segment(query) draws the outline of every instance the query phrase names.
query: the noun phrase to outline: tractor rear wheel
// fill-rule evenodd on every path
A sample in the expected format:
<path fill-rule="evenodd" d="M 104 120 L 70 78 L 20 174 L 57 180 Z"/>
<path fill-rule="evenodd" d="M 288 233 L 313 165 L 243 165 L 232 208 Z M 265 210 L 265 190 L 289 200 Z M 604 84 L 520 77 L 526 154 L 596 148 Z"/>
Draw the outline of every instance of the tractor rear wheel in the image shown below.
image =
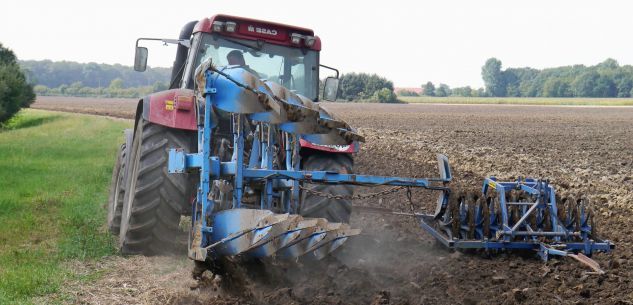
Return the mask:
<path fill-rule="evenodd" d="M 149 122 L 141 118 L 137 124 L 134 137 L 130 151 L 130 159 L 127 176 L 126 191 L 122 212 L 119 239 L 119 246 L 122 254 L 157 254 L 174 252 L 178 250 L 177 246 L 186 247 L 179 240 L 186 235 L 179 227 L 181 215 L 188 213 L 195 185 L 195 174 L 171 174 L 167 173 L 168 151 L 172 148 L 181 148 L 188 152 L 194 151 L 195 134 L 187 131 L 169 128 Z"/>
<path fill-rule="evenodd" d="M 108 211 L 107 221 L 109 230 L 112 234 L 119 235 L 120 230 L 121 216 L 125 191 L 126 175 L 125 177 L 126 170 L 126 166 L 129 160 L 129 148 L 132 144 L 133 130 L 129 129 L 124 130 L 125 138 L 125 142 L 121 145 L 114 168 L 111 182 L 108 206 L 107 213 Z"/>
<path fill-rule="evenodd" d="M 349 223 L 352 209 L 352 203 L 350 199 L 332 199 L 312 193 L 303 189 L 301 192 L 301 205 L 300 214 L 304 216 L 318 218 L 326 218 L 328 221 L 335 222 Z M 353 173 L 353 160 L 350 155 L 334 153 L 330 154 L 322 153 L 315 153 L 304 158 L 302 165 L 302 170 L 328 171 L 332 171 L 344 174 L 349 174 Z M 303 188 L 322 193 L 333 195 L 348 196 L 352 196 L 354 191 L 353 186 L 349 185 L 303 184 Z"/>

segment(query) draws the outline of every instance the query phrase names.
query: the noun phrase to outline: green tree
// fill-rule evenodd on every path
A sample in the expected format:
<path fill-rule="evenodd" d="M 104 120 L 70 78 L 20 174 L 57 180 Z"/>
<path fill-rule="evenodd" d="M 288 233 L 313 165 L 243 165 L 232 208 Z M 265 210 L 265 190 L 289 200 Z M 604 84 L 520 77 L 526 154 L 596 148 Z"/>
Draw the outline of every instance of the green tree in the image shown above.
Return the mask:
<path fill-rule="evenodd" d="M 423 87 L 423 95 L 430 96 L 435 96 L 435 87 L 433 83 L 429 81 Z"/>
<path fill-rule="evenodd" d="M 469 97 L 473 95 L 473 89 L 469 86 L 465 86 L 467 87 L 460 87 L 454 88 L 451 90 L 451 94 L 454 95 L 458 96 Z"/>
<path fill-rule="evenodd" d="M 619 68 L 619 64 L 616 60 L 611 58 L 607 58 L 606 60 L 596 66 L 600 69 L 607 70 L 614 70 Z"/>
<path fill-rule="evenodd" d="M 486 90 L 490 95 L 494 96 L 501 97 L 506 95 L 506 86 L 503 73 L 501 71 L 502 64 L 501 61 L 495 58 L 489 58 L 486 62 L 482 68 L 482 77 L 485 84 Z"/>
<path fill-rule="evenodd" d="M 572 84 L 573 91 L 575 96 L 584 97 L 592 97 L 594 93 L 594 88 L 599 77 L 600 77 L 598 73 L 594 71 L 589 71 L 591 72 L 586 72 L 576 78 Z"/>
<path fill-rule="evenodd" d="M 349 73 L 341 76 L 339 88 L 341 98 L 349 101 L 370 99 L 374 97 L 374 93 L 385 88 L 392 92 L 394 90 L 392 82 L 383 77 L 381 77 L 375 74 L 359 73 Z"/>
<path fill-rule="evenodd" d="M 117 90 L 123 89 L 123 81 L 121 78 L 117 78 L 113 80 L 112 80 L 109 85 L 109 89 L 114 91 Z"/>
<path fill-rule="evenodd" d="M 593 89 L 593 95 L 591 96 L 598 97 L 617 97 L 617 89 L 616 85 L 610 77 L 606 75 L 600 75 L 597 80 L 594 88 Z"/>
<path fill-rule="evenodd" d="M 449 86 L 445 84 L 440 84 L 438 88 L 435 91 L 435 95 L 439 97 L 445 97 L 450 95 L 451 94 L 451 90 Z"/>
<path fill-rule="evenodd" d="M 488 96 L 484 88 L 479 88 L 477 89 L 475 94 L 473 94 L 473 96 L 482 97 L 486 97 Z"/>
<path fill-rule="evenodd" d="M 28 83 L 24 74 L 17 63 L 17 59 L 15 55 L 12 51 L 0 44 L 0 123 L 3 123 L 15 115 L 21 108 L 28 107 L 35 99 L 35 95 L 32 86 Z"/>
<path fill-rule="evenodd" d="M 359 74 L 353 73 L 348 74 L 343 74 L 340 79 L 339 85 L 340 97 L 346 100 L 351 101 L 355 99 L 360 99 L 363 93 L 364 89 L 364 83 Z"/>
<path fill-rule="evenodd" d="M 387 88 L 383 88 L 374 92 L 373 99 L 379 102 L 380 103 L 393 103 L 397 101 L 397 98 L 395 93 Z"/>
<path fill-rule="evenodd" d="M 69 85 L 63 84 L 58 87 L 57 87 L 59 92 L 63 95 L 67 94 L 68 86 Z"/>
<path fill-rule="evenodd" d="M 571 87 L 570 89 L 570 84 L 562 79 L 556 78 L 550 78 L 544 83 L 541 96 L 548 97 L 568 97 L 572 96 Z"/>
<path fill-rule="evenodd" d="M 158 81 L 156 81 L 152 86 L 152 91 L 155 92 L 163 91 L 168 89 L 167 83 L 166 85 L 165 83 Z"/>
<path fill-rule="evenodd" d="M 42 85 L 35 85 L 33 89 L 36 94 L 39 95 L 44 95 L 48 94 L 49 87 Z"/>
<path fill-rule="evenodd" d="M 404 89 L 397 91 L 397 95 L 402 96 L 419 96 L 419 94 L 413 91 L 405 89 Z"/>
<path fill-rule="evenodd" d="M 617 96 L 620 97 L 631 97 L 630 93 L 633 88 L 633 80 L 630 76 L 627 76 L 620 78 L 617 83 L 617 89 L 618 93 Z"/>

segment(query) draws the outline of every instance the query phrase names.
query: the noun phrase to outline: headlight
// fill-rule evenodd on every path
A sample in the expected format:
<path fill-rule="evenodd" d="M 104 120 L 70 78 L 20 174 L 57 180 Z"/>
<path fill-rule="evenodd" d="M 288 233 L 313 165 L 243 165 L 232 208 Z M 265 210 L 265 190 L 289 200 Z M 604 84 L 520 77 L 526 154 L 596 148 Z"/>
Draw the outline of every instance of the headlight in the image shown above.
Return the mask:
<path fill-rule="evenodd" d="M 292 33 L 291 36 L 291 42 L 294 44 L 300 44 L 303 37 L 303 36 L 297 33 Z"/>
<path fill-rule="evenodd" d="M 305 44 L 306 46 L 311 47 L 315 44 L 316 40 L 316 38 L 312 36 L 306 36 L 305 39 Z"/>
<path fill-rule="evenodd" d="M 237 24 L 234 22 L 226 22 L 225 25 L 225 30 L 228 32 L 235 32 Z"/>
<path fill-rule="evenodd" d="M 223 27 L 224 23 L 219 21 L 214 21 L 212 25 L 212 31 L 217 32 L 222 32 Z"/>

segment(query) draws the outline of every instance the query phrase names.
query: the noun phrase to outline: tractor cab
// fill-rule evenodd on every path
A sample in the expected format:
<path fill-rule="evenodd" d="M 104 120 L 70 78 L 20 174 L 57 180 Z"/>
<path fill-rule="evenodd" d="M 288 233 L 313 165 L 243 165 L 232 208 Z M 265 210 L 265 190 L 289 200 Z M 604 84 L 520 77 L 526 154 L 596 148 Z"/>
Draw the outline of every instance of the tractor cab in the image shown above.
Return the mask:
<path fill-rule="evenodd" d="M 319 64 L 319 54 L 321 47 L 321 41 L 311 30 L 293 26 L 225 15 L 216 15 L 212 17 L 189 23 L 184 27 L 178 40 L 140 38 L 137 42 L 137 47 L 134 70 L 141 71 L 145 70 L 148 49 L 138 46 L 138 42 L 144 40 L 158 40 L 168 43 L 179 43 L 178 49 L 172 73 L 170 88 L 194 89 L 193 73 L 202 62 L 211 59 L 214 66 L 239 66 L 262 80 L 275 82 L 316 102 L 319 102 L 319 76 L 320 68 L 332 70 L 336 76 L 327 78 L 324 85 L 322 99 L 334 101 L 338 90 L 338 70 Z"/>

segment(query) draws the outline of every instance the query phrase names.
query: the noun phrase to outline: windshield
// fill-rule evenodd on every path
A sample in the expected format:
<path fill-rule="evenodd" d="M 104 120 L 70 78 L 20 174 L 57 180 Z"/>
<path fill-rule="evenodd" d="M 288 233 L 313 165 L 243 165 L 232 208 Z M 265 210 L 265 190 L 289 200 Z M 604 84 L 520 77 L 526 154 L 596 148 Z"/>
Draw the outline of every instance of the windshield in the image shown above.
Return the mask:
<path fill-rule="evenodd" d="M 203 33 L 198 37 L 199 43 L 196 48 L 198 51 L 192 64 L 188 63 L 186 74 L 190 79 L 182 85 L 193 88 L 192 75 L 196 67 L 202 62 L 210 57 L 215 66 L 238 65 L 242 66 L 248 71 L 256 75 L 261 79 L 268 80 L 278 83 L 297 93 L 314 100 L 318 98 L 318 55 L 316 51 L 269 44 L 262 41 L 256 41 L 225 37 Z M 195 55 L 191 54 L 190 59 Z"/>

